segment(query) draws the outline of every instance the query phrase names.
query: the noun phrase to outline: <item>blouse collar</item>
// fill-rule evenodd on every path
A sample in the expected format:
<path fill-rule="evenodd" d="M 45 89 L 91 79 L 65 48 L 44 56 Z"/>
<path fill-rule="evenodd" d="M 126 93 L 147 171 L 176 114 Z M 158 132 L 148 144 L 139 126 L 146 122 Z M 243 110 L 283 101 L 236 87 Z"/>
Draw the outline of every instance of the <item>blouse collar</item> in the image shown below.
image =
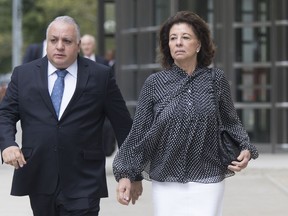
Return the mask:
<path fill-rule="evenodd" d="M 202 69 L 204 68 L 197 66 L 196 67 L 192 74 L 190 75 L 185 71 L 174 63 L 173 64 L 171 68 L 172 72 L 184 78 L 191 77 L 191 78 L 196 76 L 203 71 Z"/>

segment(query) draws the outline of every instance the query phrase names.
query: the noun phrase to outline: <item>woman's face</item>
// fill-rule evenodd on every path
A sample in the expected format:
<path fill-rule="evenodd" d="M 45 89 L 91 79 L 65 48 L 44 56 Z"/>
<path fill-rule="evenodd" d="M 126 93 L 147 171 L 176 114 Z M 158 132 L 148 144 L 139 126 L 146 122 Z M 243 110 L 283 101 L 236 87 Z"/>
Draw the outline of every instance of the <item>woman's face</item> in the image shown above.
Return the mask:
<path fill-rule="evenodd" d="M 174 60 L 174 62 L 178 65 L 184 64 L 190 62 L 196 64 L 197 58 L 197 51 L 199 51 L 201 46 L 200 42 L 193 31 L 191 26 L 189 24 L 185 23 L 177 23 L 172 26 L 169 33 L 169 46 L 171 55 Z"/>

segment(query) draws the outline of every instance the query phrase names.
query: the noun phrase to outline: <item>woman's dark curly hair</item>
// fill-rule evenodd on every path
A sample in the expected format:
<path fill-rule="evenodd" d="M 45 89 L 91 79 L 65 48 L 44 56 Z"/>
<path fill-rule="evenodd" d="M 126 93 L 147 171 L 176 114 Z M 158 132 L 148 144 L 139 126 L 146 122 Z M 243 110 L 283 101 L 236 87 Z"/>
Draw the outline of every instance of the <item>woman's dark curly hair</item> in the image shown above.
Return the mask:
<path fill-rule="evenodd" d="M 212 40 L 209 28 L 206 22 L 200 17 L 196 14 L 192 12 L 188 11 L 179 11 L 173 16 L 167 19 L 160 29 L 159 38 L 159 54 L 158 59 L 161 64 L 163 68 L 170 68 L 174 62 L 170 52 L 169 43 L 169 35 L 171 27 L 175 24 L 180 23 L 185 23 L 191 26 L 193 31 L 197 37 L 201 44 L 201 48 L 197 56 L 197 62 L 198 66 L 209 66 L 212 62 L 215 52 L 215 46 Z"/>

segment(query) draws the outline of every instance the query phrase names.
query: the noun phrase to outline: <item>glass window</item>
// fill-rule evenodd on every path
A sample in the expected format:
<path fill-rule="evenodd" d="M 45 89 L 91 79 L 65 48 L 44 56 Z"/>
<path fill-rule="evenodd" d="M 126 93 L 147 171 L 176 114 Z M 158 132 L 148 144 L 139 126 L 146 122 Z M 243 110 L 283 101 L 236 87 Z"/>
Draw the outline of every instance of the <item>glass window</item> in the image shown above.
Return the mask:
<path fill-rule="evenodd" d="M 116 46 L 114 37 L 106 37 L 105 40 L 105 46 L 106 50 L 110 50 L 115 49 Z"/>
<path fill-rule="evenodd" d="M 236 72 L 236 101 L 239 102 L 270 102 L 271 86 L 270 69 L 264 68 L 255 68 L 253 69 L 237 69 Z"/>
<path fill-rule="evenodd" d="M 240 62 L 250 63 L 253 62 L 265 62 L 270 61 L 270 27 L 245 27 L 243 28 L 237 28 L 235 31 L 235 45 L 236 49 L 235 56 L 235 61 Z"/>
<path fill-rule="evenodd" d="M 206 21 L 208 22 L 208 12 L 209 4 L 211 4 L 211 0 L 200 0 L 202 1 L 196 0 L 183 0 L 179 1 L 179 10 L 189 10 L 195 12 Z"/>
<path fill-rule="evenodd" d="M 105 14 L 104 29 L 106 34 L 114 34 L 116 30 L 115 13 L 115 3 L 111 3 L 113 2 L 109 3 L 105 3 Z"/>
<path fill-rule="evenodd" d="M 170 1 L 164 0 L 156 0 L 154 1 L 155 5 L 154 7 L 155 9 L 155 18 L 154 25 L 161 25 L 170 15 Z"/>
<path fill-rule="evenodd" d="M 269 143 L 270 141 L 270 117 L 271 113 L 269 109 L 256 109 L 244 108 L 246 109 L 241 109 L 237 110 L 239 116 L 244 127 L 248 133 L 250 138 L 251 142 L 265 143 Z"/>
<path fill-rule="evenodd" d="M 270 15 L 269 11 L 270 5 L 270 0 L 235 0 L 235 20 L 237 22 L 262 22 L 269 21 L 270 19 Z"/>

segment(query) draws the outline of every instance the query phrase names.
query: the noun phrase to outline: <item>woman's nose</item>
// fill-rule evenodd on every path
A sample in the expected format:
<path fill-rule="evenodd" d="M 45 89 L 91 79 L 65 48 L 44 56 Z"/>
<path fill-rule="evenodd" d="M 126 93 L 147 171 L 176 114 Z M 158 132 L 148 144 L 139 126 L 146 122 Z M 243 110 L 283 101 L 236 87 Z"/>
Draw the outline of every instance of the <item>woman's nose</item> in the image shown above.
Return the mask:
<path fill-rule="evenodd" d="M 179 37 L 176 41 L 176 45 L 179 46 L 182 44 L 182 39 L 180 38 Z"/>

